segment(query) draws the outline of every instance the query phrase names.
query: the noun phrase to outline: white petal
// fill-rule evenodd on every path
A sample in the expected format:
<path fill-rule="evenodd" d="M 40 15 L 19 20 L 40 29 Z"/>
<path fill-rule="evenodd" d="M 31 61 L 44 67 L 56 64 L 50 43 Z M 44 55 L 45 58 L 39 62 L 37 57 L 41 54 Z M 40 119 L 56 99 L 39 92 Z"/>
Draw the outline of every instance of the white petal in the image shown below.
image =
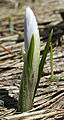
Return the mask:
<path fill-rule="evenodd" d="M 25 16 L 24 27 L 24 34 L 25 48 L 26 53 L 27 52 L 30 44 L 31 38 L 34 33 L 38 28 L 37 22 L 33 12 L 30 8 L 31 7 L 27 7 L 26 10 Z"/>

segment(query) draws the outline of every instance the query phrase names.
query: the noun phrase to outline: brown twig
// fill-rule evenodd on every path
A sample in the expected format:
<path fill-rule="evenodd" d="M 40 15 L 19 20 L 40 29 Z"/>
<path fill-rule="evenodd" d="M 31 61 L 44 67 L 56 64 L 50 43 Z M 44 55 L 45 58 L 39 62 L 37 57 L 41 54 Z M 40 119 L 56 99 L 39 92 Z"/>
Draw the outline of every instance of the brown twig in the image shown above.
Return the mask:
<path fill-rule="evenodd" d="M 1 45 L 0 46 L 0 47 L 12 54 L 14 54 L 14 52 L 13 52 Z"/>

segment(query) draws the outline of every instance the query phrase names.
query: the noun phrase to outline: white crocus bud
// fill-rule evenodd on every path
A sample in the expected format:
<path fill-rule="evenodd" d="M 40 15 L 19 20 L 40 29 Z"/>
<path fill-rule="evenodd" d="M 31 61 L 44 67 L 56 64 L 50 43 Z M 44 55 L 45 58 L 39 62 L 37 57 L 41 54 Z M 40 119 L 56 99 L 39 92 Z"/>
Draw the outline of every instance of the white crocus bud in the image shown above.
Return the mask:
<path fill-rule="evenodd" d="M 43 53 L 43 56 L 40 63 L 40 40 L 38 27 L 35 16 L 34 15 L 32 11 L 28 6 L 26 9 L 25 19 L 24 26 L 24 35 L 25 49 L 26 55 L 25 53 L 24 61 L 24 65 L 23 72 L 21 80 L 20 88 L 19 97 L 18 107 L 18 111 L 24 112 L 30 110 L 32 108 L 34 97 L 35 94 L 40 80 L 40 76 L 41 78 L 43 68 L 46 58 L 49 48 L 52 36 L 53 31 L 51 31 L 51 33 L 47 43 L 45 49 Z"/>
<path fill-rule="evenodd" d="M 36 19 L 33 12 L 30 8 L 31 7 L 27 7 L 26 10 L 25 16 L 24 27 L 24 35 L 25 49 L 26 53 L 27 52 L 29 48 L 30 43 L 32 35 L 34 34 L 35 35 L 35 33 L 36 33 L 38 29 L 38 25 L 37 24 Z M 36 37 L 37 36 L 35 36 L 35 37 Z"/>
<path fill-rule="evenodd" d="M 37 81 L 38 77 L 38 73 L 40 60 L 40 40 L 38 27 L 35 16 L 34 15 L 32 11 L 28 6 L 26 9 L 25 19 L 24 26 L 24 34 L 25 50 L 26 54 L 24 58 L 24 66 L 23 73 L 21 81 L 19 96 L 18 109 L 19 111 L 23 112 L 31 109 L 33 102 L 34 94 Z"/>

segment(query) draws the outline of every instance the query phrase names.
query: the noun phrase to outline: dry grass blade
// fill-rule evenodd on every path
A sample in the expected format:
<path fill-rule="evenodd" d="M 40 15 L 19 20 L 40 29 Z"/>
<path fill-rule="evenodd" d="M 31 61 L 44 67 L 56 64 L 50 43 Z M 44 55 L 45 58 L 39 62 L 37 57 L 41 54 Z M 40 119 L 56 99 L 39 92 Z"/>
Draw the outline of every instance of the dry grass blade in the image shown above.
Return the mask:
<path fill-rule="evenodd" d="M 49 111 L 48 109 L 48 112 L 50 113 L 47 113 L 45 115 L 45 111 L 47 110 L 40 110 L 39 112 L 25 113 L 24 113 L 17 115 L 10 116 L 4 117 L 6 120 L 10 120 L 17 119 L 21 118 L 27 120 L 27 119 L 32 120 L 34 120 L 42 118 L 48 118 L 54 116 L 58 114 L 64 113 L 64 111 L 60 111 L 50 112 Z"/>

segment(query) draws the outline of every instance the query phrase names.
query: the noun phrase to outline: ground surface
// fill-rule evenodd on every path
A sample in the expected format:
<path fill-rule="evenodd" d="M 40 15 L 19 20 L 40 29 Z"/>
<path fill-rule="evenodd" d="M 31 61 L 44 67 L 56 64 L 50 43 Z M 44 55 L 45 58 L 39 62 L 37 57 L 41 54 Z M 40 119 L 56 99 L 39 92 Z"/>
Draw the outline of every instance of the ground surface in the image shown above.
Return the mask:
<path fill-rule="evenodd" d="M 5 0 L 2 1 L 0 0 L 0 44 L 6 47 L 14 52 L 15 54 L 12 55 L 0 48 L 0 120 L 9 120 L 17 119 L 17 120 L 21 118 L 21 119 L 36 120 L 64 120 L 64 81 L 60 80 L 62 81 L 55 80 L 57 81 L 48 81 L 48 80 L 50 77 L 50 53 L 48 53 L 47 60 L 44 69 L 42 77 L 34 100 L 34 104 L 32 110 L 28 112 L 21 114 L 20 115 L 17 111 L 17 105 L 19 89 L 21 77 L 21 74 L 23 70 L 23 60 L 21 52 L 21 47 L 24 43 L 24 21 L 25 9 L 28 4 L 33 10 L 36 16 L 38 22 L 41 40 L 40 44 L 41 46 L 41 55 L 49 35 L 51 29 L 53 28 L 54 30 L 53 38 L 52 42 L 53 48 L 53 57 L 54 77 L 57 78 L 64 78 L 64 0 L 43 0 L 43 2 L 41 3 L 35 3 L 31 4 L 30 2 L 26 3 L 23 2 L 19 7 L 19 8 L 10 0 L 10 2 L 9 2 Z M 8 20 L 8 16 L 12 15 L 12 19 L 14 26 L 15 31 L 12 36 L 10 33 L 10 32 Z"/>

